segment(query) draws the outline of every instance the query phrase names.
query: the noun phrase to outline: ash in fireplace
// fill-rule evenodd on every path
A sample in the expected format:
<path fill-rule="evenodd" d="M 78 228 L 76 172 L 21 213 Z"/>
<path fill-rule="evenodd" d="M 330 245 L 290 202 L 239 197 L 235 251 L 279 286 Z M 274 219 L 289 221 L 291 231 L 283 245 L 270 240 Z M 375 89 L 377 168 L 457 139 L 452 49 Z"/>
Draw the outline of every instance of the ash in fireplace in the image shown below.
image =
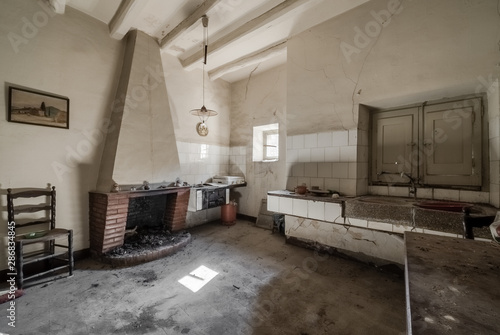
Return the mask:
<path fill-rule="evenodd" d="M 138 255 L 152 251 L 178 243 L 182 239 L 186 237 L 190 233 L 186 232 L 172 233 L 166 230 L 159 228 L 144 228 L 134 232 L 131 236 L 126 237 L 123 245 L 113 249 L 104 255 L 108 257 L 133 256 L 134 254 Z"/>

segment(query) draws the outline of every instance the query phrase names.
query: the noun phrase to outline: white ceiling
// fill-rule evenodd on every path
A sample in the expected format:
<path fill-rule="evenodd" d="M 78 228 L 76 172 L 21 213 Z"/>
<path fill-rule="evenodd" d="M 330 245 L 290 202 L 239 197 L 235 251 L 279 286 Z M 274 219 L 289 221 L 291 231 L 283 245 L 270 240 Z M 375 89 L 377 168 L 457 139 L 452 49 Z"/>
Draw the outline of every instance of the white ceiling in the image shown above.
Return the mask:
<path fill-rule="evenodd" d="M 208 31 L 209 35 L 209 56 L 206 68 L 211 79 L 221 78 L 227 81 L 232 82 L 247 78 L 251 73 L 256 74 L 286 62 L 286 43 L 282 43 L 292 36 L 364 3 L 370 0 L 199 0 L 198 0 L 47 0 L 55 6 L 64 3 L 93 17 L 107 24 L 110 29 L 110 36 L 120 40 L 129 30 L 138 29 L 158 39 L 162 50 L 176 56 L 187 70 L 202 67 L 202 51 L 203 29 L 200 17 L 205 14 L 209 17 Z"/>
<path fill-rule="evenodd" d="M 67 0 L 67 4 L 74 8 L 83 12 L 107 24 L 111 19 L 116 11 L 121 1 L 122 0 Z"/>

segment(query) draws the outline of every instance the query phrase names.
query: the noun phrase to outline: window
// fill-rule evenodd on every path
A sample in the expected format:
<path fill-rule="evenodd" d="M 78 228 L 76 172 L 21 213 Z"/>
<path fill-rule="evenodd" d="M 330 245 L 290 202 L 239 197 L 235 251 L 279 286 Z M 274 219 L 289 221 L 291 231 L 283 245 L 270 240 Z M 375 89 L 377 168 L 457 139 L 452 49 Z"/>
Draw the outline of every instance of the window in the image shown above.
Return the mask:
<path fill-rule="evenodd" d="M 263 160 L 265 161 L 278 160 L 279 154 L 279 137 L 278 130 L 271 130 L 263 132 Z"/>
<path fill-rule="evenodd" d="M 407 184 L 411 178 L 418 184 L 423 185 L 469 187 L 480 187 L 482 183 L 482 163 L 483 158 L 482 131 L 482 98 L 478 97 L 449 99 L 445 101 L 423 103 L 415 106 L 397 108 L 389 110 L 377 111 L 372 114 L 372 120 L 371 137 L 372 141 L 371 158 L 371 184 Z"/>
<path fill-rule="evenodd" d="M 208 158 L 208 151 L 209 145 L 205 144 L 201 144 L 200 151 L 200 160 L 204 160 L 204 159 Z"/>
<path fill-rule="evenodd" d="M 279 158 L 279 125 L 276 123 L 261 126 L 257 126 L 253 128 L 253 161 L 268 162 L 273 161 L 277 161 Z"/>

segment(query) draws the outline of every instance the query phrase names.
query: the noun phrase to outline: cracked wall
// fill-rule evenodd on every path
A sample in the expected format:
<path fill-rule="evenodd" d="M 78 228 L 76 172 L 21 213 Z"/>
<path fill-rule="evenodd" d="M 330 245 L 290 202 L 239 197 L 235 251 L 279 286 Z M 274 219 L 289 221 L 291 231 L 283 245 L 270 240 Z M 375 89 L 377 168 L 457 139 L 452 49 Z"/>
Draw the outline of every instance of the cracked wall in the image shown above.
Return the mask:
<path fill-rule="evenodd" d="M 359 259 L 378 262 L 382 264 L 384 261 L 404 264 L 404 243 L 402 235 L 355 227 L 354 226 L 309 219 L 289 215 L 285 215 L 286 226 L 285 231 L 287 238 L 294 238 L 312 246 L 319 244 L 320 246 L 332 247 L 341 252 Z"/>
<path fill-rule="evenodd" d="M 283 189 L 286 183 L 286 66 L 282 65 L 257 75 L 252 72 L 249 77 L 233 84 L 231 94 L 232 98 L 231 109 L 231 131 L 230 140 L 232 152 L 229 164 L 230 174 L 237 175 L 244 175 L 248 186 L 231 190 L 231 198 L 236 200 L 238 204 L 238 212 L 247 215 L 257 217 L 259 212 L 262 199 L 266 199 L 268 190 Z M 279 146 L 279 160 L 275 162 L 252 162 L 253 146 L 253 127 L 265 125 L 278 122 L 280 139 Z"/>
<path fill-rule="evenodd" d="M 419 101 L 424 101 L 475 93 L 478 88 L 483 92 L 487 91 L 489 85 L 483 85 L 481 78 L 499 77 L 500 69 L 497 65 L 500 59 L 499 44 L 500 18 L 496 0 L 472 1 L 412 1 L 408 0 L 398 1 L 374 0 L 293 37 L 288 42 L 287 135 L 315 133 L 336 130 L 350 130 L 358 127 L 358 104 L 382 108 L 394 107 Z"/>
<path fill-rule="evenodd" d="M 299 136 L 311 137 L 347 133 L 356 134 L 356 139 L 349 146 L 355 146 L 356 158 L 338 156 L 335 148 L 343 146 L 342 142 L 333 142 L 323 146 L 292 147 L 286 161 L 289 166 L 305 163 L 333 163 L 342 168 L 349 166 L 349 177 L 337 177 L 342 171 L 334 167 L 330 173 L 333 177 L 323 180 L 307 175 L 292 176 L 299 182 L 323 185 L 350 195 L 359 195 L 375 192 L 368 184 L 369 128 L 369 112 L 371 108 L 391 108 L 419 102 L 486 92 L 488 96 L 488 114 L 492 113 L 488 130 L 493 138 L 490 142 L 490 173 L 495 179 L 490 183 L 492 204 L 498 205 L 498 150 L 498 102 L 490 102 L 495 96 L 494 84 L 500 75 L 500 14 L 497 0 L 463 1 L 444 0 L 437 2 L 426 0 L 418 1 L 372 0 L 363 5 L 297 35 L 288 40 L 287 85 L 287 134 L 292 143 Z M 293 180 L 287 187 L 293 186 Z M 354 150 L 348 147 L 344 150 Z"/>

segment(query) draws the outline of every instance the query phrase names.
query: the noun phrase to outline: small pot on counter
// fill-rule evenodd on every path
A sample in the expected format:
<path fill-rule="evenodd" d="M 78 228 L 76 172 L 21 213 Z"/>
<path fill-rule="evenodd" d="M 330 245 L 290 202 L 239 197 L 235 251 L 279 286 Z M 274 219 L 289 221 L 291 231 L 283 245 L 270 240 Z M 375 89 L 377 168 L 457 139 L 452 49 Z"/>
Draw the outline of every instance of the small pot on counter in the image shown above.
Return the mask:
<path fill-rule="evenodd" d="M 303 185 L 297 186 L 295 189 L 295 193 L 300 194 L 305 194 L 308 190 L 306 185 L 304 183 Z"/>

